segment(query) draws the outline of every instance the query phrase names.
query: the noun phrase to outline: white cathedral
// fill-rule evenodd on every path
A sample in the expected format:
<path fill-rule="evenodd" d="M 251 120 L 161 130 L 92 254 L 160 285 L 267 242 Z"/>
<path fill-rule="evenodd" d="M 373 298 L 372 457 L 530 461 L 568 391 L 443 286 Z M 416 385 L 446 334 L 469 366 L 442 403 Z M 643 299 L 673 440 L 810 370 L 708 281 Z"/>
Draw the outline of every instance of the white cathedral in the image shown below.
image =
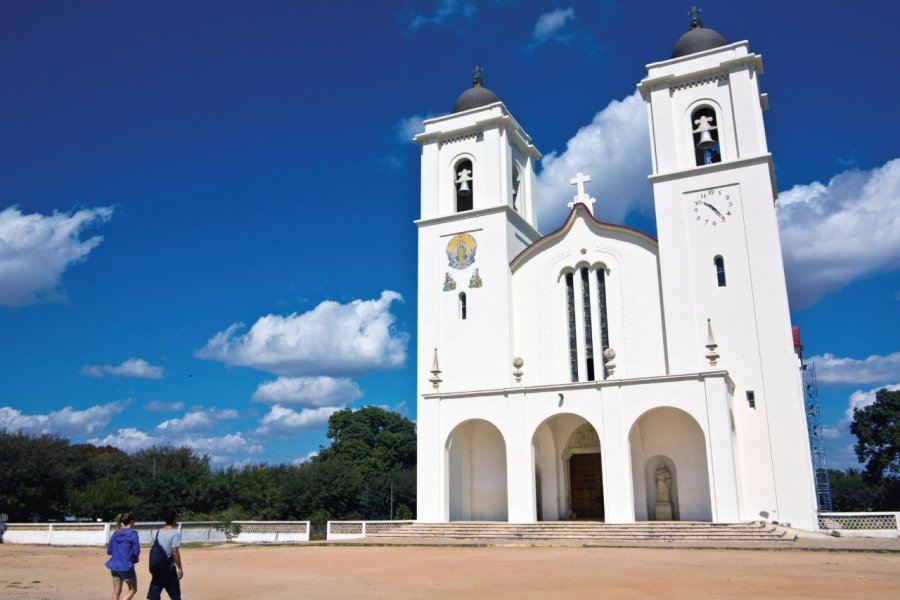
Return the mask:
<path fill-rule="evenodd" d="M 427 120 L 416 141 L 421 147 L 421 216 L 418 222 L 418 522 L 507 521 L 515 523 L 575 519 L 623 523 L 652 520 L 735 522 L 773 520 L 815 530 L 816 499 L 798 359 L 794 350 L 775 206 L 777 191 L 762 118 L 768 102 L 758 85 L 763 63 L 745 41 L 730 43 L 694 16 L 691 29 L 675 45 L 671 59 L 653 63 L 638 87 L 647 105 L 658 240 L 637 230 L 595 220 L 586 175 L 572 173 L 577 192 L 564 225 L 543 236 L 536 227 L 533 171 L 540 154 L 525 131 L 476 72 L 473 86 L 459 97 L 451 114 Z"/>

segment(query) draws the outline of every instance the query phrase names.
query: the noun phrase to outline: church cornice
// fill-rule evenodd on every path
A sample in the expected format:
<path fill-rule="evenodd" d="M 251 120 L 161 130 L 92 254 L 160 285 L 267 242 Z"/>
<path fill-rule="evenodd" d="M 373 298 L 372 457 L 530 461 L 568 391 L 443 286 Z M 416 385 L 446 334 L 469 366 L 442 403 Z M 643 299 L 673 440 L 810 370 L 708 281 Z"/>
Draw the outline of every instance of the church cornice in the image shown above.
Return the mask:
<path fill-rule="evenodd" d="M 770 174 L 773 198 L 777 199 L 778 195 L 773 162 L 771 153 L 765 154 L 707 165 L 695 166 L 679 170 L 656 174 L 648 176 L 648 180 L 653 184 L 676 180 L 689 177 L 693 177 L 709 173 L 714 173 L 731 170 L 737 167 L 751 166 L 759 164 L 766 164 Z"/>
<path fill-rule="evenodd" d="M 717 370 L 701 372 L 621 379 L 617 378 L 595 381 L 552 384 L 529 386 L 524 386 L 442 393 L 427 393 L 421 394 L 422 398 L 427 400 L 432 399 L 438 400 L 470 398 L 488 396 L 503 396 L 520 395 L 530 393 L 560 392 L 622 387 L 639 385 L 672 383 L 688 381 L 699 381 L 722 379 L 727 386 L 730 394 L 734 392 L 735 384 L 727 370 Z"/>
<path fill-rule="evenodd" d="M 492 126 L 500 126 L 506 129 L 512 136 L 515 144 L 522 153 L 533 160 L 539 160 L 543 154 L 533 145 L 529 136 L 501 102 L 497 102 L 486 106 L 459 113 L 455 113 L 431 119 L 425 121 L 426 131 L 415 136 L 413 140 L 421 146 L 431 143 L 443 144 L 458 137 L 476 134 Z M 455 120 L 469 123 L 459 126 L 446 129 L 440 126 Z M 476 118 L 479 112 L 485 112 L 485 118 Z M 434 126 L 439 126 L 439 129 L 429 130 Z"/>
<path fill-rule="evenodd" d="M 603 230 L 619 232 L 636 237 L 658 247 L 657 239 L 637 229 L 622 225 L 618 225 L 598 220 L 593 216 L 585 204 L 579 202 L 572 207 L 566 220 L 561 227 L 535 241 L 518 254 L 510 263 L 510 268 L 513 272 L 544 248 L 565 237 L 574 225 L 576 219 L 583 218 L 591 226 Z"/>
<path fill-rule="evenodd" d="M 473 217 L 487 216 L 499 213 L 506 213 L 508 219 L 522 232 L 528 234 L 535 239 L 540 237 L 540 233 L 535 229 L 517 212 L 507 205 L 500 205 L 477 209 L 414 221 L 418 228 L 434 225 L 472 219 Z"/>

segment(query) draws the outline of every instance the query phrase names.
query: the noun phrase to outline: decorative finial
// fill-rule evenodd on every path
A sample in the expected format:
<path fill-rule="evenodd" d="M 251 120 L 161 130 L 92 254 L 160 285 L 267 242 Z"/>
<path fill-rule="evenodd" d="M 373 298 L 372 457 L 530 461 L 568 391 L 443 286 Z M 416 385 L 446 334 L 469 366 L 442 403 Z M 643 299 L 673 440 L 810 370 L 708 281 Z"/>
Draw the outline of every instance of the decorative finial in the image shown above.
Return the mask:
<path fill-rule="evenodd" d="M 481 65 L 476 64 L 476 65 L 472 72 L 473 74 L 473 84 L 472 82 L 473 87 L 478 86 L 482 86 L 484 82 L 481 74 L 484 70 Z"/>
<path fill-rule="evenodd" d="M 607 378 L 613 378 L 616 367 L 617 366 L 615 362 L 616 352 L 613 348 L 608 348 L 603 352 L 603 356 L 605 360 L 604 365 L 605 371 L 606 369 Z"/>
<path fill-rule="evenodd" d="M 437 347 L 434 350 L 434 355 L 433 364 L 431 372 L 432 376 L 429 380 L 430 384 L 431 382 L 434 390 L 438 390 L 442 380 L 440 377 L 441 372 L 438 364 L 438 360 Z"/>
<path fill-rule="evenodd" d="M 702 9 L 696 6 L 693 6 L 688 14 L 691 18 L 690 25 L 691 29 L 702 28 L 703 24 L 700 18 L 700 14 L 702 13 Z"/>
<path fill-rule="evenodd" d="M 710 366 L 715 367 L 720 356 L 716 349 L 717 349 L 717 345 L 713 337 L 713 334 L 711 326 L 711 319 L 707 318 L 708 326 L 708 338 L 706 346 L 708 352 L 705 356 L 709 362 Z"/>
<path fill-rule="evenodd" d="M 516 383 L 521 383 L 522 376 L 524 375 L 522 368 L 524 364 L 524 360 L 520 357 L 515 357 L 512 362 L 514 368 L 513 375 L 515 379 Z"/>

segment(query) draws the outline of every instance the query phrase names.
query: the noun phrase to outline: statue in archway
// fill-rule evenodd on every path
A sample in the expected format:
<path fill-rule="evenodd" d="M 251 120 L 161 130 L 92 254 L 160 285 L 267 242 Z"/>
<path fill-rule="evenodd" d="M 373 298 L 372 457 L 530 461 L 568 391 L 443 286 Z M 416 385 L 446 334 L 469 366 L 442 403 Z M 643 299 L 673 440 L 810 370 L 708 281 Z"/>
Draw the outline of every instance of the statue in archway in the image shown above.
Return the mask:
<path fill-rule="evenodd" d="M 657 469 L 656 468 L 655 478 L 657 490 L 657 503 L 671 503 L 671 487 L 672 481 L 671 472 L 665 464 L 661 462 Z"/>

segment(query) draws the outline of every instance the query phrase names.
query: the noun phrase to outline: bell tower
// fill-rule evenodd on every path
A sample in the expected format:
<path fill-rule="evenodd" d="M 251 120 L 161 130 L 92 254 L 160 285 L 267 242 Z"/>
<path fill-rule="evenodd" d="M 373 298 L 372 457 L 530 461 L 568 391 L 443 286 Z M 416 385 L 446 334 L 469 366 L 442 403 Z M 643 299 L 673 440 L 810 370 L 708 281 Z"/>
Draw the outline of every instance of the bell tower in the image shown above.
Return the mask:
<path fill-rule="evenodd" d="M 497 96 L 484 86 L 481 66 L 475 68 L 472 86 L 459 96 L 450 114 L 425 121 L 425 131 L 414 138 L 421 147 L 421 216 L 418 222 L 418 340 L 417 357 L 418 399 L 419 499 L 428 497 L 443 488 L 426 459 L 435 448 L 442 448 L 438 399 L 425 399 L 423 395 L 503 388 L 513 384 L 512 284 L 509 261 L 539 237 L 533 200 L 534 164 L 541 157 L 530 138 Z M 445 515 L 423 513 L 421 508 L 419 520 L 445 520 Z M 423 507 L 438 504 L 422 502 Z"/>
<path fill-rule="evenodd" d="M 671 374 L 698 372 L 715 368 L 727 370 L 734 383 L 732 417 L 739 439 L 758 441 L 738 448 L 739 469 L 761 485 L 741 491 L 741 518 L 758 520 L 761 512 L 812 530 L 815 498 L 799 367 L 793 351 L 789 310 L 775 205 L 777 195 L 772 159 L 768 151 L 762 113 L 768 106 L 767 95 L 760 92 L 758 78 L 763 72 L 761 56 L 750 51 L 748 41 L 728 43 L 720 33 L 704 27 L 697 7 L 691 10 L 690 30 L 676 42 L 670 59 L 648 65 L 648 75 L 638 86 L 648 110 L 653 172 L 649 179 L 653 185 L 660 253 L 660 267 L 668 369 Z M 704 355 L 710 327 L 718 344 L 719 367 L 711 367 Z"/>

